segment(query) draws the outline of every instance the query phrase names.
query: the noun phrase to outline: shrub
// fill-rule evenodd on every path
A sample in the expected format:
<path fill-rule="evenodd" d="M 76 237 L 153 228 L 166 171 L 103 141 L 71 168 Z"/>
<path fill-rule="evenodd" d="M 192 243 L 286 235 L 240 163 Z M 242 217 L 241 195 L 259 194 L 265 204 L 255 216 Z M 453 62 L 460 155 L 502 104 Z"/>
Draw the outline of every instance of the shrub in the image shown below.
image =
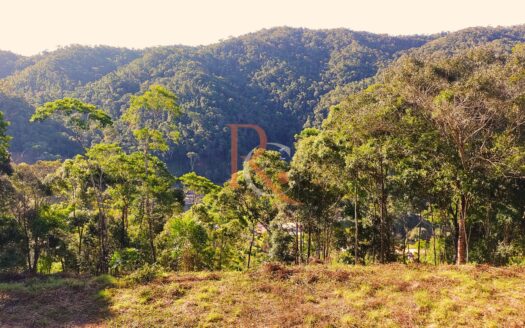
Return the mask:
<path fill-rule="evenodd" d="M 262 273 L 267 276 L 268 276 L 273 279 L 277 279 L 284 280 L 289 278 L 293 275 L 294 271 L 291 269 L 289 269 L 282 265 L 278 263 L 266 263 L 262 268 Z"/>
<path fill-rule="evenodd" d="M 26 261 L 23 250 L 24 248 L 23 244 L 24 240 L 23 234 L 17 226 L 15 221 L 12 219 L 0 217 L 0 272 L 12 272 L 14 273 L 22 271 L 26 266 Z"/>
<path fill-rule="evenodd" d="M 173 218 L 167 223 L 163 233 L 158 240 L 161 245 L 163 250 L 160 255 L 160 262 L 164 267 L 175 270 L 188 271 L 194 271 L 206 269 L 212 267 L 213 257 L 209 250 L 208 245 L 209 241 L 207 233 L 204 227 L 188 215 Z"/>
<path fill-rule="evenodd" d="M 142 257 L 140 253 L 137 249 L 133 248 L 124 248 L 126 249 L 115 251 L 110 260 L 110 268 L 113 274 L 128 273 L 138 269 L 144 263 Z"/>
<path fill-rule="evenodd" d="M 161 268 L 155 264 L 151 265 L 146 263 L 143 267 L 133 272 L 126 277 L 126 281 L 132 284 L 143 284 L 148 283 L 152 281 L 159 276 L 162 272 Z"/>
<path fill-rule="evenodd" d="M 288 263 L 293 262 L 294 258 L 291 251 L 291 245 L 293 241 L 293 237 L 287 232 L 280 228 L 278 228 L 272 233 L 271 242 L 270 256 L 273 261 L 276 261 Z"/>
<path fill-rule="evenodd" d="M 496 252 L 496 263 L 500 265 L 515 264 L 520 264 L 524 262 L 524 258 L 522 250 L 516 243 L 506 244 L 507 243 L 500 242 L 497 247 Z"/>

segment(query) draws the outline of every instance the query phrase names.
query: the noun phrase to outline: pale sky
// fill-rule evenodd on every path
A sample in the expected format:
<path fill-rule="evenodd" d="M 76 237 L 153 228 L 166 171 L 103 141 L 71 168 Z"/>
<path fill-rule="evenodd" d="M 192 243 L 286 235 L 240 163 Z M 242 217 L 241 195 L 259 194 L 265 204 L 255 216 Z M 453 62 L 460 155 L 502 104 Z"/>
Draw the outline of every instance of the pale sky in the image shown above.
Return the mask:
<path fill-rule="evenodd" d="M 183 44 L 190 45 L 210 44 L 226 38 L 277 26 L 317 28 L 343 28 L 396 35 L 403 34 L 426 34 L 456 30 L 472 26 L 507 26 L 525 23 L 525 0 L 500 0 L 496 1 L 474 0 L 442 0 L 438 1 L 412 0 L 379 0 L 375 1 L 329 0 L 312 1 L 308 0 L 189 0 L 182 1 L 156 0 L 5 0 L 0 3 L 0 49 L 28 55 L 70 44 L 122 46 L 136 48 L 163 45 Z"/>

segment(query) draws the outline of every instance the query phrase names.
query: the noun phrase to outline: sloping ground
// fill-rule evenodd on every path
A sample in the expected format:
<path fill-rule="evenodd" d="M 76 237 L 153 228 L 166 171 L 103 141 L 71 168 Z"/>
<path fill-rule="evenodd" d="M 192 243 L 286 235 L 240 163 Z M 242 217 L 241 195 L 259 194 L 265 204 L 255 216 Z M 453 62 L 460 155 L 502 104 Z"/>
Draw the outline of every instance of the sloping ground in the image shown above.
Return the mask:
<path fill-rule="evenodd" d="M 104 295 L 105 289 L 113 285 L 113 277 L 102 276 L 95 278 L 68 278 L 52 277 L 47 279 L 39 278 L 26 279 L 21 282 L 0 283 L 0 327 L 93 327 L 104 326 L 103 322 L 110 317 L 109 310 L 110 305 Z"/>
<path fill-rule="evenodd" d="M 0 327 L 24 326 L 157 327 L 402 327 L 525 327 L 525 270 L 521 268 L 462 267 L 407 267 L 400 265 L 361 267 L 331 267 L 321 266 L 284 268 L 280 266 L 270 265 L 249 273 L 201 273 L 167 274 L 146 285 L 127 285 L 122 280 L 108 286 L 108 279 L 77 280 L 73 279 L 54 279 L 46 283 L 41 282 L 30 288 L 27 282 L 0 285 Z"/>

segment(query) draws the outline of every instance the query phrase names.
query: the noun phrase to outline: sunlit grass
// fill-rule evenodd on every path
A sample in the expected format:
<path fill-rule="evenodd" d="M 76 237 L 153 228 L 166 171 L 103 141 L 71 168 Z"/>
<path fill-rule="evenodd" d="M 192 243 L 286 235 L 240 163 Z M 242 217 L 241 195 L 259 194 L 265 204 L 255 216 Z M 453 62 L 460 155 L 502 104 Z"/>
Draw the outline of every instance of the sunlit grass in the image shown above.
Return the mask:
<path fill-rule="evenodd" d="M 389 265 L 358 267 L 336 266 L 286 267 L 275 266 L 268 270 L 264 268 L 248 272 L 198 273 L 171 273 L 161 275 L 151 282 L 134 284 L 108 276 L 86 279 L 56 278 L 0 284 L 0 302 L 25 295 L 37 295 L 41 298 L 56 297 L 57 293 L 66 298 L 76 298 L 88 303 L 83 306 L 105 305 L 105 311 L 94 312 L 83 323 L 102 323 L 109 327 L 131 326 L 142 327 L 160 326 L 169 327 L 247 327 L 251 326 L 290 327 L 452 327 L 462 326 L 483 327 L 525 327 L 525 270 L 518 268 L 496 268 L 467 266 L 460 268 L 453 266 L 415 266 Z M 29 307 L 39 313 L 38 326 L 55 326 L 65 323 L 75 323 L 73 312 L 64 312 L 65 305 L 42 304 L 27 297 L 26 302 L 9 304 L 11 313 L 21 313 Z M 13 314 L 8 324 L 23 326 L 32 324 Z"/>

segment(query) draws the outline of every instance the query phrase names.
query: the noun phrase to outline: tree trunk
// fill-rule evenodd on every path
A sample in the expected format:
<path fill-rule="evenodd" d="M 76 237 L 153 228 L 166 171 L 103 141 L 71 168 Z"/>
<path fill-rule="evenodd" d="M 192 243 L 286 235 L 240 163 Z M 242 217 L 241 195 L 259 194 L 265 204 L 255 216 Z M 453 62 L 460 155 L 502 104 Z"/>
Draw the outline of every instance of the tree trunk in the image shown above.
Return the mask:
<path fill-rule="evenodd" d="M 90 177 L 93 187 L 96 191 L 96 199 L 98 210 L 99 239 L 100 245 L 100 260 L 99 267 L 100 273 L 107 273 L 108 271 L 107 257 L 108 257 L 107 251 L 106 238 L 106 233 L 107 227 L 106 220 L 104 212 L 102 191 L 103 181 L 103 175 L 101 171 L 99 179 L 98 184 L 97 184 L 92 172 L 90 175 Z"/>
<path fill-rule="evenodd" d="M 29 272 L 32 272 L 31 253 L 30 249 L 30 241 L 29 237 L 26 237 L 26 252 L 28 267 Z"/>
<path fill-rule="evenodd" d="M 249 248 L 248 257 L 247 268 L 250 269 L 251 259 L 252 250 L 254 242 L 255 236 L 255 223 L 253 223 L 252 228 L 252 234 Z"/>
<path fill-rule="evenodd" d="M 315 236 L 316 246 L 316 259 L 319 260 L 321 259 L 321 246 L 322 248 L 321 239 L 321 231 L 319 227 L 316 230 Z"/>
<path fill-rule="evenodd" d="M 358 204 L 358 194 L 357 183 L 355 189 L 354 210 L 354 223 L 355 227 L 354 242 L 354 255 L 355 259 L 354 260 L 354 264 L 357 265 L 358 263 L 358 254 L 359 254 L 358 250 L 359 246 L 358 233 Z"/>
<path fill-rule="evenodd" d="M 154 244 L 154 236 L 152 224 L 151 220 L 152 212 L 149 196 L 148 178 L 149 176 L 149 160 L 148 156 L 150 147 L 149 146 L 149 135 L 148 138 L 145 140 L 143 152 L 144 160 L 144 174 L 143 189 L 144 205 L 143 213 L 148 224 L 148 235 L 152 258 L 153 262 L 156 262 L 156 250 Z"/>
<path fill-rule="evenodd" d="M 460 210 L 459 214 L 458 227 L 458 231 L 457 254 L 457 265 L 465 264 L 466 262 L 466 218 L 468 205 L 468 201 L 466 195 L 461 195 Z"/>
<path fill-rule="evenodd" d="M 299 264 L 300 263 L 299 244 L 300 235 L 299 230 L 299 222 L 296 221 L 295 224 L 295 260 L 295 264 Z"/>
<path fill-rule="evenodd" d="M 81 266 L 80 266 L 82 259 L 82 248 L 83 232 L 83 228 L 79 226 L 78 229 L 79 240 L 78 249 L 78 262 L 79 260 L 78 267 L 78 273 L 80 273 Z"/>
<path fill-rule="evenodd" d="M 446 250 L 446 234 L 444 238 L 443 230 L 444 232 L 444 225 L 442 222 L 440 225 L 440 232 L 439 236 L 441 241 L 442 239 L 443 243 L 443 247 L 441 248 L 440 246 L 440 263 L 442 264 L 446 262 L 447 255 Z"/>
<path fill-rule="evenodd" d="M 34 248 L 33 265 L 31 269 L 31 272 L 35 274 L 38 272 L 38 262 L 40 254 L 40 249 L 39 242 L 37 237 L 35 237 L 34 240 Z"/>
<path fill-rule="evenodd" d="M 380 252 L 379 256 L 380 260 L 380 264 L 385 262 L 385 226 L 383 208 L 382 201 L 380 198 L 379 208 L 380 206 Z"/>
<path fill-rule="evenodd" d="M 457 242 L 459 239 L 459 231 L 458 214 L 459 210 L 458 209 L 459 206 L 456 201 L 455 206 L 455 211 L 451 205 L 451 207 L 450 211 L 452 216 L 452 222 L 454 230 L 454 236 L 452 239 L 453 246 L 454 252 L 454 259 L 453 257 L 454 262 L 457 262 L 458 256 L 458 249 Z"/>
<path fill-rule="evenodd" d="M 332 236 L 332 230 L 330 227 L 330 225 L 328 225 L 327 232 L 326 244 L 324 256 L 324 260 L 327 260 L 329 257 L 330 251 L 330 247 Z"/>
<path fill-rule="evenodd" d="M 121 216 L 121 226 L 122 224 L 121 239 L 122 247 L 124 247 L 124 248 L 128 246 L 128 242 L 127 225 L 128 210 L 128 206 L 127 204 L 123 206 Z"/>
<path fill-rule="evenodd" d="M 106 238 L 105 234 L 106 228 L 106 224 L 104 215 L 99 211 L 99 221 L 100 237 L 99 235 L 101 247 L 100 260 L 100 267 L 101 273 L 108 273 L 107 259 Z"/>
<path fill-rule="evenodd" d="M 469 226 L 469 230 L 468 235 L 466 239 L 466 262 L 470 261 L 469 260 L 469 247 L 471 238 L 472 228 L 473 225 L 472 224 Z"/>
<path fill-rule="evenodd" d="M 308 232 L 307 249 L 307 254 L 306 263 L 308 264 L 310 260 L 311 252 L 311 225 L 309 222 L 308 227 Z"/>
<path fill-rule="evenodd" d="M 221 270 L 222 268 L 222 259 L 223 255 L 224 239 L 224 232 L 221 232 L 221 234 L 219 254 L 218 269 Z"/>
<path fill-rule="evenodd" d="M 433 243 L 434 259 L 434 263 L 436 267 L 437 265 L 437 260 L 436 243 L 436 239 L 435 228 L 433 225 Z"/>
<path fill-rule="evenodd" d="M 148 225 L 149 243 L 150 245 L 152 256 L 153 261 L 155 264 L 156 260 L 156 251 L 154 243 L 154 236 L 153 225 L 150 216 L 148 216 L 148 221 L 147 219 Z"/>
<path fill-rule="evenodd" d="M 406 254 L 407 242 L 408 234 L 407 230 L 406 221 L 404 223 L 404 230 L 403 247 L 403 263 L 406 264 L 407 264 L 406 258 Z"/>
<path fill-rule="evenodd" d="M 421 263 L 420 253 L 421 247 L 421 227 L 423 218 L 422 217 L 420 213 L 420 220 L 418 230 L 418 257 L 417 259 L 418 263 Z"/>
<path fill-rule="evenodd" d="M 300 234 L 299 251 L 299 259 L 300 263 L 304 263 L 303 257 L 304 251 L 304 227 L 301 223 L 300 225 Z"/>
<path fill-rule="evenodd" d="M 380 216 L 380 262 L 384 263 L 388 260 L 390 260 L 391 255 L 390 247 L 391 249 L 390 236 L 390 229 L 389 224 L 387 224 L 388 219 L 387 206 L 387 196 L 385 182 L 386 173 L 384 168 L 384 164 L 382 159 L 380 159 L 380 171 L 379 180 L 380 194 L 379 198 Z"/>

